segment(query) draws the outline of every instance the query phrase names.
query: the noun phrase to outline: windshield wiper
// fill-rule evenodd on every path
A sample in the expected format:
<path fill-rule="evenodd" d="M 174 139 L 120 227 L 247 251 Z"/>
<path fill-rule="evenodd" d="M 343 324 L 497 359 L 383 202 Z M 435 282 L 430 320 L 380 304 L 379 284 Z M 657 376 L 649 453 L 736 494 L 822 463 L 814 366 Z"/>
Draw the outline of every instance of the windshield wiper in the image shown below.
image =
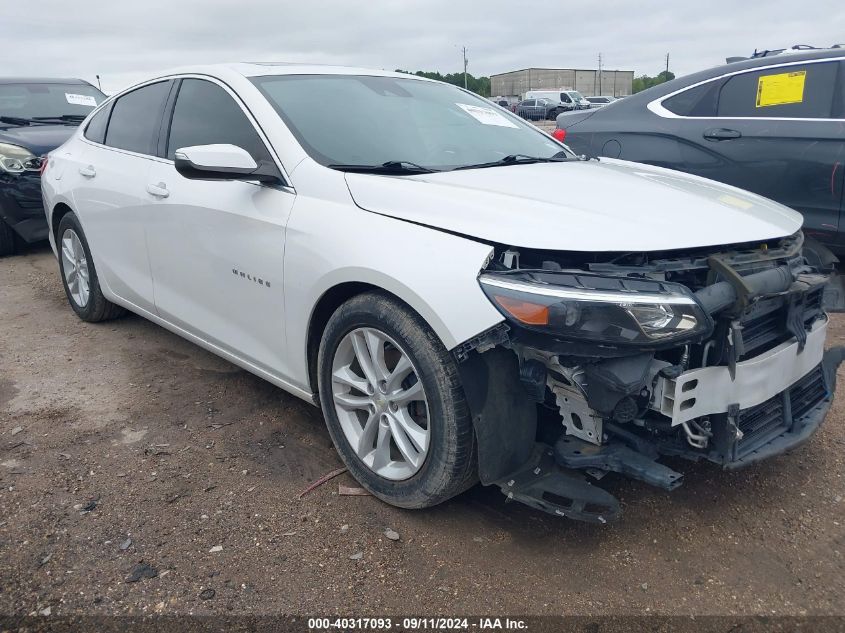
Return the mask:
<path fill-rule="evenodd" d="M 424 167 L 409 161 L 387 161 L 379 165 L 355 164 L 329 164 L 328 167 L 336 170 L 361 173 L 390 174 L 408 174 L 431 173 L 437 172 L 439 170 Z"/>
<path fill-rule="evenodd" d="M 564 152 L 560 152 L 550 157 L 538 157 L 520 154 L 516 154 L 508 155 L 496 161 L 458 166 L 453 170 L 459 170 L 485 168 L 522 164 L 547 163 L 577 161 L 582 160 L 576 156 L 569 156 Z"/>
<path fill-rule="evenodd" d="M 45 117 L 33 117 L 33 121 L 34 120 L 38 122 L 51 121 L 58 121 L 65 122 L 80 123 L 85 120 L 87 115 L 65 114 L 64 115 Z"/>
<path fill-rule="evenodd" d="M 40 121 L 30 118 L 1 115 L 0 116 L 0 122 L 8 123 L 14 125 L 29 125 L 35 123 L 39 123 Z"/>

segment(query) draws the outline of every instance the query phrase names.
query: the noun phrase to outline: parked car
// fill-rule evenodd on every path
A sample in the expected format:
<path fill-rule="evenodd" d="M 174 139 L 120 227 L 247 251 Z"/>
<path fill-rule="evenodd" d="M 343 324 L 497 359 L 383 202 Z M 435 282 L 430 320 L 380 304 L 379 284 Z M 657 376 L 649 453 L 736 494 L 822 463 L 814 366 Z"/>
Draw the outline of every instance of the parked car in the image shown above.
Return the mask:
<path fill-rule="evenodd" d="M 590 96 L 585 98 L 590 104 L 590 108 L 595 108 L 604 106 L 619 100 L 615 97 L 611 96 Z"/>
<path fill-rule="evenodd" d="M 525 99 L 549 99 L 556 104 L 560 108 L 561 112 L 586 109 L 590 108 L 590 102 L 586 100 L 580 92 L 573 90 L 530 90 L 524 96 Z"/>
<path fill-rule="evenodd" d="M 528 99 L 521 102 L 517 105 L 515 112 L 524 119 L 536 121 L 539 120 L 554 120 L 562 110 L 558 104 L 549 99 Z"/>
<path fill-rule="evenodd" d="M 431 507 L 480 482 L 501 487 L 507 497 L 560 516 L 602 523 L 620 515 L 618 499 L 588 480 L 613 470 L 669 490 L 681 484 L 683 474 L 656 460 L 665 454 L 737 468 L 792 449 L 815 433 L 830 407 L 840 350 L 823 351 L 828 321 L 820 303 L 827 268 L 804 260 L 800 214 L 759 196 L 679 172 L 615 160 L 583 160 L 531 124 L 456 86 L 396 73 L 321 66 L 242 64 L 193 68 L 147 81 L 106 100 L 64 145 L 50 154 L 41 182 L 51 239 L 70 306 L 83 321 L 99 322 L 133 311 L 321 408 L 335 446 L 352 475 L 381 500 L 405 508 Z"/>
<path fill-rule="evenodd" d="M 761 57 L 728 64 L 676 79 L 631 96 L 611 107 L 558 117 L 557 128 L 565 131 L 566 143 L 578 153 L 618 158 L 666 167 L 717 180 L 771 198 L 802 213 L 805 232 L 840 253 L 845 252 L 845 224 L 842 220 L 845 149 L 845 49 L 829 49 Z"/>
<path fill-rule="evenodd" d="M 105 97 L 100 91 L 81 79 L 0 78 L 0 256 L 14 253 L 19 242 L 33 242 L 47 239 L 47 224 L 44 218 L 40 188 L 41 157 L 60 145 L 70 137 L 74 129 Z"/>

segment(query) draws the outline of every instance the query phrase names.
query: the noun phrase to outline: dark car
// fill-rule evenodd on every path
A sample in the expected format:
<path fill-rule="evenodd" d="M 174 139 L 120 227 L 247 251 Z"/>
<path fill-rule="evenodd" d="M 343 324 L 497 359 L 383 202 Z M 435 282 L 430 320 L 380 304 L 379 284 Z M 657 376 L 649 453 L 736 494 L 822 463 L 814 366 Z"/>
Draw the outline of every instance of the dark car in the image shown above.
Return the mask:
<path fill-rule="evenodd" d="M 734 62 L 664 83 L 600 108 L 558 116 L 555 134 L 579 154 L 617 158 L 672 168 L 730 184 L 766 196 L 803 213 L 805 232 L 840 253 L 845 252 L 845 223 L 842 219 L 845 170 L 845 49 L 817 49 L 811 52 L 786 53 Z"/>
<path fill-rule="evenodd" d="M 528 99 L 521 102 L 516 106 L 516 114 L 525 119 L 532 120 L 554 120 L 557 115 L 563 110 L 560 104 L 556 103 L 549 99 L 540 98 L 538 99 Z"/>
<path fill-rule="evenodd" d="M 0 78 L 0 256 L 14 253 L 20 241 L 29 243 L 46 239 L 48 229 L 41 198 L 40 175 L 42 157 L 65 142 L 84 119 L 105 97 L 97 88 L 80 79 Z"/>

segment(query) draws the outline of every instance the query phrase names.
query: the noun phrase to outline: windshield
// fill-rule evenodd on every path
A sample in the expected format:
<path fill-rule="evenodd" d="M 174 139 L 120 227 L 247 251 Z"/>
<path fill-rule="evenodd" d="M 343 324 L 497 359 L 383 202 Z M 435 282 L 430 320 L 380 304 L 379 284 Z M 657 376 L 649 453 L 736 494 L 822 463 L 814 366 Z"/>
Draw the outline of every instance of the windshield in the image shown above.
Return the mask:
<path fill-rule="evenodd" d="M 86 84 L 62 84 L 23 83 L 19 84 L 0 84 L 0 116 L 24 119 L 57 118 L 84 118 L 100 103 L 105 99 L 104 95 L 94 87 Z"/>
<path fill-rule="evenodd" d="M 312 158 L 323 165 L 382 165 L 387 162 L 403 162 L 430 170 L 442 170 L 497 161 L 510 156 L 551 158 L 565 151 L 562 146 L 532 125 L 476 96 L 448 84 L 411 79 L 386 77 L 331 75 L 288 75 L 251 78 Z"/>
<path fill-rule="evenodd" d="M 584 99 L 583 95 L 580 92 L 576 91 L 571 91 L 567 93 L 576 101 L 583 101 Z"/>

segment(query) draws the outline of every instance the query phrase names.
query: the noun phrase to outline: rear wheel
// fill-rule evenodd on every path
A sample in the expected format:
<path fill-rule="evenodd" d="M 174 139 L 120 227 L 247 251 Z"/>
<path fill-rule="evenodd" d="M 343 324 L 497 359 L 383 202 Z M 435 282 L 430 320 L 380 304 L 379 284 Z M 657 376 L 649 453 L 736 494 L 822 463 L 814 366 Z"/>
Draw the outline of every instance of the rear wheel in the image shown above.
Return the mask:
<path fill-rule="evenodd" d="M 102 293 L 94 264 L 86 238 L 77 218 L 74 213 L 67 213 L 60 221 L 57 233 L 57 248 L 59 252 L 59 265 L 66 294 L 71 307 L 82 320 L 90 322 L 99 322 L 116 318 L 124 314 L 125 309 L 108 301 Z"/>
<path fill-rule="evenodd" d="M 475 483 L 477 476 L 473 427 L 454 360 L 425 322 L 404 304 L 383 293 L 366 293 L 344 303 L 330 319 L 321 343 L 318 360 L 320 401 L 334 445 L 353 476 L 371 493 L 394 506 L 420 508 L 438 504 L 463 491 Z"/>
<path fill-rule="evenodd" d="M 0 256 L 11 255 L 17 253 L 17 237 L 14 231 L 4 220 L 0 219 Z"/>

